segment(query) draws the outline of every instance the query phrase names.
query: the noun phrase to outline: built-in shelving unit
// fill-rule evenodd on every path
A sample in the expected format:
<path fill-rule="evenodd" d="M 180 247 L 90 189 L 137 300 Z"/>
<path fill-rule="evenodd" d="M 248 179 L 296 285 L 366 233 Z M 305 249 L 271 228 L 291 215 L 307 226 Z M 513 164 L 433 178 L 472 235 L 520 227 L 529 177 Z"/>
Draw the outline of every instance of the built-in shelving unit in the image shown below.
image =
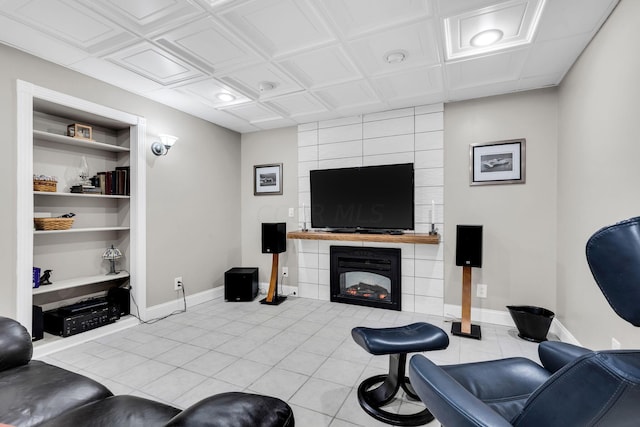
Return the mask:
<path fill-rule="evenodd" d="M 143 219 L 145 211 L 145 174 L 144 169 L 145 119 L 137 116 L 24 82 L 17 81 L 17 133 L 18 169 L 16 319 L 31 330 L 32 305 L 41 305 L 44 311 L 94 296 L 129 280 L 138 313 L 144 318 L 146 309 L 145 238 Z M 70 186 L 78 184 L 80 163 L 88 163 L 89 175 L 124 167 L 129 169 L 130 195 L 70 193 Z M 123 323 L 131 324 L 127 318 L 114 324 L 63 339 L 46 334 L 44 339 L 34 342 L 34 351 L 40 354 L 85 340 L 122 328 Z M 75 213 L 73 226 L 67 230 L 34 230 L 33 216 L 49 216 L 56 217 L 69 212 Z M 33 191 L 33 174 L 58 177 L 56 192 Z M 117 261 L 120 274 L 108 275 L 109 261 L 103 259 L 102 254 L 112 244 L 125 255 Z M 78 123 L 92 127 L 94 139 L 88 140 L 66 136 L 67 125 Z M 32 288 L 32 267 L 52 270 L 52 284 Z"/>
<path fill-rule="evenodd" d="M 287 239 L 318 240 L 349 241 L 368 242 L 399 243 L 428 244 L 439 244 L 441 237 L 437 234 L 433 235 L 422 233 L 418 233 L 406 232 L 402 234 L 395 234 L 337 233 L 322 231 L 293 231 L 287 233 Z"/>

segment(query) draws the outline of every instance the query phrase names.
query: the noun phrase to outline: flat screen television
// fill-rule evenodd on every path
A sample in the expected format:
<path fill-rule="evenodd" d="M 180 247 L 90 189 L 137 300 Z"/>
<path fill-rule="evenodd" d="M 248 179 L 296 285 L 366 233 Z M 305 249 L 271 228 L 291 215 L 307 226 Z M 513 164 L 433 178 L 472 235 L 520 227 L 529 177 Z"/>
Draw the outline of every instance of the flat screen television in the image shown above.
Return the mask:
<path fill-rule="evenodd" d="M 350 232 L 414 230 L 414 164 L 401 164 L 318 170 L 310 170 L 311 212 L 311 224 L 313 228 L 321 228 L 333 231 L 345 231 Z"/>

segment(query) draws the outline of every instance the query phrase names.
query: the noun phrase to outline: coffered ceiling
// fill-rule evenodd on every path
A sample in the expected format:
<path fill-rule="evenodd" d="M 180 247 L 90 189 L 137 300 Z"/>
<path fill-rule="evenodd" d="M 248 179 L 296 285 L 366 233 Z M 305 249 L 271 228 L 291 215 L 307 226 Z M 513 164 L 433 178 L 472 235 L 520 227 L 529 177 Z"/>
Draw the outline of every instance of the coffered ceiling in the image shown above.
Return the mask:
<path fill-rule="evenodd" d="M 612 11 L 617 0 L 0 0 L 0 42 L 239 132 L 248 132 L 409 106 L 468 99 L 557 85 Z M 474 46 L 472 38 L 485 30 L 497 30 L 499 41 L 487 46 Z"/>

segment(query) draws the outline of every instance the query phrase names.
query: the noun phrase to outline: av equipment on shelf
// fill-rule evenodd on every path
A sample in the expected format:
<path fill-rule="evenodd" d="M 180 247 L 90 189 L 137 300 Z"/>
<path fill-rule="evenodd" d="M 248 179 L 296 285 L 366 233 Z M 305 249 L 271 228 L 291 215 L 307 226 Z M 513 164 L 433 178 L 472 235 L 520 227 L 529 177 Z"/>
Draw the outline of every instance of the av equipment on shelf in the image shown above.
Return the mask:
<path fill-rule="evenodd" d="M 107 302 L 106 298 L 96 298 L 45 312 L 43 313 L 44 329 L 48 333 L 65 337 L 71 336 L 86 331 L 115 322 L 120 316 L 120 310 L 118 306 Z"/>
<path fill-rule="evenodd" d="M 44 334 L 43 323 L 43 312 L 42 307 L 34 305 L 32 307 L 32 341 L 36 341 L 44 338 Z"/>

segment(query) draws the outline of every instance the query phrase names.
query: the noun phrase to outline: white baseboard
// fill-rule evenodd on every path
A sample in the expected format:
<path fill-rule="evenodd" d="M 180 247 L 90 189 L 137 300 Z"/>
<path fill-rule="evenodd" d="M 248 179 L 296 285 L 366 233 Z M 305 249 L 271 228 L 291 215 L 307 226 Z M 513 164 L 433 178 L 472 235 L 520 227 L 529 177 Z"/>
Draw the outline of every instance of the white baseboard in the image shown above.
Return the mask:
<path fill-rule="evenodd" d="M 513 327 L 515 328 L 515 324 L 508 311 L 494 310 L 490 309 L 476 308 L 471 308 L 471 321 Z M 577 345 L 581 345 L 579 342 L 561 322 L 556 318 L 553 319 L 549 332 L 556 335 L 561 341 Z M 444 315 L 445 319 L 460 319 L 462 310 L 461 305 L 444 304 Z"/>
<path fill-rule="evenodd" d="M 168 315 L 176 311 L 184 309 L 184 305 L 185 303 L 181 297 L 177 299 L 166 303 L 159 304 L 146 309 L 146 321 Z M 224 286 L 218 286 L 218 287 L 194 294 L 186 296 L 186 304 L 187 308 L 218 298 L 224 298 Z"/>

